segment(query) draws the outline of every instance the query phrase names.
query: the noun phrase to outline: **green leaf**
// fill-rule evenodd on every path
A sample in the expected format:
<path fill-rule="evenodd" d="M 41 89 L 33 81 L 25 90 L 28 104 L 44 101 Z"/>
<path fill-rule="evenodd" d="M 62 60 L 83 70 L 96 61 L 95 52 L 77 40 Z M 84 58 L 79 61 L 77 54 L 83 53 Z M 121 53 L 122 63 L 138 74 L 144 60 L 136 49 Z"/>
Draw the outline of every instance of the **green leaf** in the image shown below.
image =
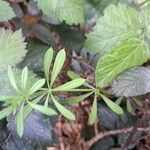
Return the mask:
<path fill-rule="evenodd" d="M 66 23 L 70 25 L 75 24 L 83 24 L 84 22 L 84 0 L 60 0 L 35 0 L 37 3 L 39 8 L 42 9 L 43 13 L 47 15 L 48 16 L 54 16 L 61 22 L 65 21 Z"/>
<path fill-rule="evenodd" d="M 53 57 L 53 49 L 51 48 L 49 48 L 45 55 L 44 60 L 44 68 L 45 74 L 47 81 L 49 87 L 49 71 L 50 67 Z"/>
<path fill-rule="evenodd" d="M 77 78 L 79 79 L 75 79 L 64 84 L 60 86 L 55 88 L 55 89 L 52 90 L 54 91 L 68 91 L 68 90 L 76 88 L 82 85 L 83 85 L 86 80 L 82 78 Z"/>
<path fill-rule="evenodd" d="M 117 96 L 122 96 L 129 97 L 143 95 L 150 92 L 150 69 L 145 67 L 137 67 L 128 70 L 119 75 L 113 84 L 112 87 L 113 94 L 115 94 Z"/>
<path fill-rule="evenodd" d="M 12 108 L 11 106 L 8 107 L 0 111 L 0 120 L 1 120 L 11 114 L 13 109 Z"/>
<path fill-rule="evenodd" d="M 0 22 L 7 21 L 15 17 L 15 15 L 12 8 L 10 6 L 8 2 L 1 0 L 0 1 Z"/>
<path fill-rule="evenodd" d="M 56 107 L 61 114 L 66 118 L 71 120 L 75 120 L 75 115 L 70 111 L 60 104 L 53 96 L 52 94 L 51 97 Z"/>
<path fill-rule="evenodd" d="M 39 105 L 35 103 L 32 102 L 32 103 L 28 101 L 28 104 L 33 108 L 44 114 L 49 116 L 56 115 L 57 115 L 57 112 L 53 109 L 48 107 L 42 106 L 44 105 Z"/>
<path fill-rule="evenodd" d="M 38 91 L 42 86 L 43 88 L 43 86 L 45 83 L 45 79 L 41 79 L 37 81 L 30 89 L 28 93 L 30 94 L 28 95 L 32 95 L 34 92 Z"/>
<path fill-rule="evenodd" d="M 67 103 L 70 105 L 75 105 L 82 101 L 86 98 L 90 96 L 93 92 L 92 92 L 82 95 L 74 97 L 67 99 Z"/>
<path fill-rule="evenodd" d="M 111 110 L 118 114 L 123 114 L 123 111 L 121 107 L 114 102 L 112 101 L 102 94 L 100 94 L 100 95 L 107 105 Z"/>
<path fill-rule="evenodd" d="M 89 124 L 91 125 L 95 123 L 97 116 L 97 96 L 95 93 L 93 104 L 91 110 L 91 112 L 89 118 Z"/>
<path fill-rule="evenodd" d="M 11 83 L 15 90 L 19 93 L 19 90 L 16 83 L 15 79 L 14 74 L 10 66 L 8 66 L 8 76 Z"/>
<path fill-rule="evenodd" d="M 112 4 L 107 7 L 104 12 L 104 16 L 100 18 L 97 22 L 96 26 L 94 27 L 94 31 L 90 33 L 87 37 L 86 43 L 86 47 L 91 50 L 98 52 L 102 55 L 106 54 L 112 47 L 117 46 L 115 45 L 123 40 L 124 40 L 128 39 L 132 37 L 137 37 L 138 35 L 142 33 L 143 22 L 141 14 L 135 10 L 136 9 L 130 7 L 123 4 L 118 4 L 118 6 L 116 6 Z"/>
<path fill-rule="evenodd" d="M 13 32 L 9 30 L 5 30 L 4 28 L 0 28 L 0 67 L 1 71 L 7 70 L 8 65 L 12 66 L 11 67 L 16 65 L 17 64 L 22 61 L 23 57 L 25 56 L 27 51 L 26 50 L 26 43 L 24 41 L 24 37 L 22 37 L 22 33 L 21 30 L 19 30 L 15 32 Z"/>
<path fill-rule="evenodd" d="M 108 54 L 104 55 L 98 62 L 96 69 L 96 82 L 97 86 L 102 87 L 108 86 L 116 77 L 118 75 L 125 70 L 132 67 L 137 66 L 142 64 L 148 60 L 150 56 L 149 51 L 148 45 L 143 40 L 139 39 L 135 39 L 131 38 L 131 39 L 121 42 L 119 45 L 112 49 L 111 50 Z"/>
<path fill-rule="evenodd" d="M 80 78 L 80 76 L 74 72 L 72 71 L 68 71 L 67 74 L 69 77 L 69 78 L 73 80 L 74 79 Z"/>
<path fill-rule="evenodd" d="M 23 102 L 18 113 L 17 118 L 17 132 L 20 138 L 21 137 L 22 137 L 24 130 L 24 116 L 23 112 L 24 104 Z"/>
<path fill-rule="evenodd" d="M 55 60 L 52 72 L 51 79 L 51 84 L 50 82 L 51 86 L 52 86 L 57 77 L 61 70 L 64 64 L 66 58 L 66 54 L 64 49 L 62 50 L 60 50 L 57 55 L 55 59 Z"/>
<path fill-rule="evenodd" d="M 126 103 L 127 111 L 131 113 L 133 112 L 133 108 L 132 108 L 130 100 L 127 99 Z"/>
<path fill-rule="evenodd" d="M 0 101 L 4 101 L 12 98 L 12 96 L 4 96 L 0 95 Z"/>
<path fill-rule="evenodd" d="M 27 85 L 28 75 L 28 69 L 29 68 L 25 67 L 22 72 L 21 81 L 22 89 L 25 90 Z"/>

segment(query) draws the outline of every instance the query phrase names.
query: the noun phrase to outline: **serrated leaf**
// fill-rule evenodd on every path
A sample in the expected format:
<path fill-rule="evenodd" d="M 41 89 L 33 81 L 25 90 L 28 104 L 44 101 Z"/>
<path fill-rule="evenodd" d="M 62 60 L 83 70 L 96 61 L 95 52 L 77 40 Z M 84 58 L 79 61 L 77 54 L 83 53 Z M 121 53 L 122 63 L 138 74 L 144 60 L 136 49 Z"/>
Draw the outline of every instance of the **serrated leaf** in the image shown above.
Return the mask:
<path fill-rule="evenodd" d="M 16 83 L 15 79 L 14 74 L 10 66 L 8 66 L 8 76 L 11 83 L 14 89 L 19 93 L 19 90 Z"/>
<path fill-rule="evenodd" d="M 91 50 L 98 52 L 102 55 L 106 54 L 112 47 L 117 46 L 115 45 L 123 40 L 124 40 L 128 39 L 132 37 L 137 37 L 142 31 L 143 24 L 142 23 L 142 17 L 140 13 L 135 10 L 135 9 L 130 7 L 123 4 L 118 4 L 118 6 L 113 5 L 109 5 L 104 11 L 104 16 L 100 18 L 97 22 L 96 26 L 94 27 L 94 31 L 90 33 L 87 37 L 86 43 L 86 47 Z"/>
<path fill-rule="evenodd" d="M 58 102 L 53 96 L 52 94 L 51 97 L 56 107 L 61 114 L 66 118 L 70 120 L 75 120 L 75 116 L 71 111 L 67 109 Z"/>
<path fill-rule="evenodd" d="M 43 87 L 43 86 L 45 83 L 45 79 L 41 79 L 37 81 L 30 89 L 28 93 L 30 94 L 28 95 L 30 95 L 37 91 L 42 87 Z"/>
<path fill-rule="evenodd" d="M 22 72 L 21 79 L 21 85 L 23 90 L 25 90 L 27 85 L 28 75 L 28 69 L 29 68 L 25 67 Z"/>
<path fill-rule="evenodd" d="M 91 125 L 95 123 L 97 116 L 97 96 L 95 93 L 94 100 L 92 105 L 91 112 L 89 118 L 89 124 Z"/>
<path fill-rule="evenodd" d="M 66 23 L 70 25 L 75 24 L 83 24 L 84 20 L 84 0 L 60 0 L 62 1 L 58 0 L 35 0 L 37 3 L 39 8 L 42 9 L 43 13 L 47 15 L 48 16 L 54 16 L 61 22 L 65 21 Z"/>
<path fill-rule="evenodd" d="M 0 22 L 7 21 L 15 17 L 15 15 L 12 8 L 10 6 L 8 2 L 1 0 L 0 1 Z"/>
<path fill-rule="evenodd" d="M 97 86 L 104 87 L 111 83 L 116 77 L 118 75 L 125 70 L 132 67 L 137 66 L 142 64 L 148 60 L 150 56 L 149 51 L 148 45 L 143 40 L 139 39 L 130 39 L 120 43 L 120 44 L 112 49 L 111 50 L 108 54 L 104 55 L 98 62 L 96 69 L 96 82 Z"/>
<path fill-rule="evenodd" d="M 26 50 L 26 43 L 24 41 L 24 37 L 23 39 L 21 30 L 19 30 L 15 32 L 13 32 L 9 30 L 5 30 L 4 28 L 0 28 L 0 67 L 1 71 L 7 70 L 7 66 L 10 65 L 10 66 L 14 66 L 20 62 L 21 62 L 23 57 L 25 56 L 27 51 Z"/>
<path fill-rule="evenodd" d="M 73 89 L 79 87 L 84 84 L 84 83 L 86 80 L 82 78 L 77 78 L 79 79 L 75 79 L 64 84 L 60 86 L 53 89 L 53 91 L 67 91 L 71 89 Z"/>
<path fill-rule="evenodd" d="M 23 115 L 25 115 L 23 113 L 24 103 L 22 103 L 17 116 L 17 132 L 20 138 L 21 137 L 22 137 L 24 130 L 24 119 Z"/>
<path fill-rule="evenodd" d="M 120 75 L 119 75 L 115 81 L 112 86 L 113 93 L 117 96 L 123 96 L 127 97 L 136 96 L 142 95 L 147 93 L 150 92 L 150 69 L 148 68 L 142 67 L 138 67 L 136 68 L 130 69 L 124 72 Z"/>
<path fill-rule="evenodd" d="M 123 114 L 123 111 L 121 107 L 111 100 L 106 97 L 105 95 L 101 94 L 100 95 L 109 108 L 114 112 L 118 114 Z"/>
<path fill-rule="evenodd" d="M 51 76 L 51 81 L 50 85 L 52 86 L 57 77 L 61 70 L 64 64 L 66 58 L 66 54 L 64 49 L 63 49 L 59 51 L 55 59 L 54 65 L 53 68 Z"/>
<path fill-rule="evenodd" d="M 51 108 L 43 106 L 44 105 L 41 105 L 31 102 L 28 101 L 28 104 L 33 108 L 36 110 L 37 110 L 43 114 L 48 115 L 48 116 L 57 115 L 57 114 L 55 110 Z"/>
<path fill-rule="evenodd" d="M 67 102 L 69 105 L 76 105 L 77 104 L 92 94 L 94 92 L 90 92 L 90 93 L 78 96 L 74 97 L 68 99 Z"/>
<path fill-rule="evenodd" d="M 0 111 L 0 120 L 6 117 L 11 114 L 13 109 L 12 108 L 11 106 L 8 107 Z"/>
<path fill-rule="evenodd" d="M 50 67 L 53 57 L 53 49 L 51 48 L 49 48 L 46 53 L 44 59 L 44 68 L 45 74 L 47 81 L 48 87 L 49 85 L 49 71 Z"/>

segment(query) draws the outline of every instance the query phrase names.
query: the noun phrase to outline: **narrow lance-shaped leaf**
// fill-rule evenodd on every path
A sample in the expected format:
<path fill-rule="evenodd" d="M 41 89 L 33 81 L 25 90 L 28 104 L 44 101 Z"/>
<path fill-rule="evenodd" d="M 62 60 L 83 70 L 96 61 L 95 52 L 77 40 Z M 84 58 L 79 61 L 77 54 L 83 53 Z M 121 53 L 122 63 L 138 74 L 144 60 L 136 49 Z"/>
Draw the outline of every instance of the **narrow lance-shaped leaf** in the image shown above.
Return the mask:
<path fill-rule="evenodd" d="M 66 55 L 65 50 L 60 50 L 55 59 L 55 60 L 52 72 L 51 79 L 51 86 L 52 86 L 57 77 L 61 70 L 64 64 L 66 57 Z"/>
<path fill-rule="evenodd" d="M 75 105 L 82 101 L 93 93 L 94 92 L 90 92 L 90 93 L 78 96 L 74 97 L 68 99 L 67 102 L 69 105 Z"/>
<path fill-rule="evenodd" d="M 20 137 L 22 137 L 24 130 L 24 115 L 23 117 L 24 114 L 23 113 L 24 103 L 22 103 L 20 109 L 18 113 L 17 120 L 17 132 Z"/>
<path fill-rule="evenodd" d="M 97 96 L 95 93 L 93 104 L 91 110 L 91 112 L 89 118 L 89 124 L 91 125 L 95 123 L 97 116 Z"/>
<path fill-rule="evenodd" d="M 25 67 L 22 72 L 21 79 L 21 81 L 22 89 L 25 90 L 27 85 L 28 75 L 28 69 L 29 68 Z"/>
<path fill-rule="evenodd" d="M 30 95 L 37 91 L 42 87 L 43 87 L 43 86 L 45 83 L 45 79 L 41 79 L 39 80 L 31 87 L 29 91 L 29 95 Z"/>
<path fill-rule="evenodd" d="M 127 111 L 131 113 L 132 111 L 133 113 L 133 107 L 132 109 L 131 103 L 129 99 L 127 99 L 126 103 Z"/>
<path fill-rule="evenodd" d="M 72 71 L 68 71 L 67 74 L 69 77 L 69 78 L 73 80 L 74 79 L 80 78 L 80 76 L 74 72 Z"/>
<path fill-rule="evenodd" d="M 109 108 L 113 111 L 118 114 L 123 114 L 123 111 L 121 107 L 111 100 L 107 98 L 107 97 L 102 94 L 100 94 L 100 95 Z"/>
<path fill-rule="evenodd" d="M 6 117 L 12 113 L 13 108 L 10 106 L 0 111 L 0 120 Z"/>
<path fill-rule="evenodd" d="M 53 115 L 57 115 L 57 112 L 53 109 L 48 107 L 44 107 L 46 106 L 41 105 L 31 102 L 28 101 L 28 104 L 33 108 L 46 115 L 51 116 Z"/>
<path fill-rule="evenodd" d="M 146 42 L 144 42 L 143 38 L 137 38 L 139 39 L 133 38 L 122 42 L 117 46 L 115 48 L 111 49 L 109 53 L 103 56 L 98 62 L 96 69 L 96 82 L 97 86 L 102 87 L 108 86 L 116 77 L 118 75 L 125 70 L 132 67 L 140 65 L 147 61 L 150 57 L 150 55 L 148 45 Z"/>
<path fill-rule="evenodd" d="M 79 79 L 75 79 L 64 84 L 60 86 L 55 88 L 55 89 L 52 90 L 54 91 L 65 91 L 76 88 L 82 85 L 83 85 L 86 80 L 82 78 L 77 78 Z"/>
<path fill-rule="evenodd" d="M 53 57 L 53 49 L 51 48 L 49 48 L 46 53 L 44 59 L 44 68 L 45 74 L 47 81 L 48 87 L 49 85 L 49 71 Z"/>
<path fill-rule="evenodd" d="M 75 115 L 70 111 L 60 104 L 53 96 L 52 94 L 51 97 L 56 107 L 61 114 L 68 119 L 73 120 L 75 120 Z"/>
<path fill-rule="evenodd" d="M 8 76 L 11 83 L 15 90 L 19 93 L 19 90 L 17 86 L 13 72 L 10 66 L 8 66 Z"/>

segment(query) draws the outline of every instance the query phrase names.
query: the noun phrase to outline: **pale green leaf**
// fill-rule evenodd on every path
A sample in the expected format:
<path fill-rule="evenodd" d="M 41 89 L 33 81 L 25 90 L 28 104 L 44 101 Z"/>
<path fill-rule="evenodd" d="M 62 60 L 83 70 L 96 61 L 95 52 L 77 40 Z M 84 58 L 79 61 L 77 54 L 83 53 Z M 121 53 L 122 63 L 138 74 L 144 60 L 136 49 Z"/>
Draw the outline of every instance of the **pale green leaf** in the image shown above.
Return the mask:
<path fill-rule="evenodd" d="M 104 87 L 110 84 L 116 77 L 118 75 L 125 70 L 132 67 L 136 66 L 141 65 L 149 59 L 149 49 L 147 43 L 146 43 L 142 40 L 140 38 L 138 39 L 130 39 L 122 42 L 117 46 L 112 49 L 111 50 L 108 54 L 104 55 L 98 62 L 96 69 L 96 82 L 97 86 Z"/>
<path fill-rule="evenodd" d="M 97 116 L 97 96 L 95 93 L 93 104 L 91 110 L 91 112 L 89 118 L 89 124 L 91 125 L 95 123 Z"/>
<path fill-rule="evenodd" d="M 25 67 L 22 72 L 21 79 L 21 85 L 23 90 L 25 90 L 27 85 L 28 75 L 28 69 L 29 68 Z"/>
<path fill-rule="evenodd" d="M 53 57 L 53 49 L 51 48 L 49 48 L 46 53 L 44 59 L 44 68 L 45 74 L 47 81 L 49 87 L 49 71 L 50 67 Z"/>
<path fill-rule="evenodd" d="M 54 109 L 47 107 L 46 107 L 42 105 L 41 105 L 31 102 L 28 101 L 28 103 L 30 106 L 36 110 L 37 110 L 42 113 L 49 116 L 56 115 L 57 115 L 56 111 Z"/>
<path fill-rule="evenodd" d="M 69 105 L 75 105 L 82 101 L 93 93 L 94 92 L 90 92 L 90 93 L 78 96 L 74 97 L 68 99 L 67 102 Z"/>
<path fill-rule="evenodd" d="M 107 105 L 111 110 L 118 114 L 123 114 L 123 111 L 121 107 L 111 100 L 107 98 L 107 97 L 102 94 L 100 94 L 100 95 Z"/>
<path fill-rule="evenodd" d="M 133 112 L 133 108 L 132 108 L 130 100 L 127 99 L 126 105 L 127 109 L 128 112 L 131 113 Z"/>
<path fill-rule="evenodd" d="M 17 118 L 16 116 L 17 120 L 17 132 L 20 137 L 22 137 L 24 130 L 24 116 L 23 112 L 24 104 L 23 102 L 18 113 Z"/>
<path fill-rule="evenodd" d="M 84 22 L 84 0 L 53 0 L 34 0 L 38 2 L 37 3 L 39 8 L 42 9 L 43 13 L 47 15 L 48 16 L 54 16 L 61 22 L 65 21 L 66 23 L 70 25 L 75 24 L 83 24 Z"/>
<path fill-rule="evenodd" d="M 0 120 L 6 117 L 11 114 L 13 109 L 12 108 L 11 106 L 8 107 L 0 111 Z"/>
<path fill-rule="evenodd" d="M 51 97 L 56 107 L 61 114 L 66 118 L 71 120 L 75 120 L 75 115 L 70 111 L 60 104 L 53 96 L 52 94 Z"/>
<path fill-rule="evenodd" d="M 55 60 L 52 72 L 51 79 L 51 84 L 50 82 L 51 86 L 52 86 L 57 77 L 61 70 L 64 64 L 66 58 L 66 54 L 64 49 L 62 50 L 60 50 L 55 59 Z"/>
<path fill-rule="evenodd" d="M 42 86 L 43 88 L 43 86 L 45 83 L 45 79 L 41 79 L 37 81 L 30 89 L 28 93 L 30 94 L 28 95 L 32 95 L 34 92 L 38 91 Z"/>
<path fill-rule="evenodd" d="M 67 74 L 69 77 L 69 78 L 73 80 L 74 79 L 80 78 L 80 75 L 79 75 L 72 71 L 68 71 Z"/>
<path fill-rule="evenodd" d="M 14 89 L 19 93 L 19 90 L 16 83 L 15 79 L 14 74 L 11 67 L 9 65 L 8 68 L 8 76 L 11 83 Z"/>
<path fill-rule="evenodd" d="M 60 86 L 55 88 L 55 89 L 52 90 L 54 91 L 67 91 L 71 89 L 73 89 L 79 87 L 84 84 L 84 83 L 86 80 L 82 78 L 77 78 L 79 79 L 75 79 L 64 84 Z"/>
<path fill-rule="evenodd" d="M 7 66 L 10 65 L 10 66 L 14 66 L 20 62 L 21 62 L 23 58 L 26 54 L 27 50 L 26 52 L 26 43 L 24 41 L 24 37 L 22 37 L 22 33 L 21 30 L 19 30 L 15 32 L 13 32 L 9 30 L 5 30 L 4 28 L 0 28 L 0 67 L 1 71 L 6 70 L 7 70 Z"/>
<path fill-rule="evenodd" d="M 123 4 L 118 4 L 118 6 L 113 5 L 111 4 L 106 8 L 104 12 L 104 16 L 100 18 L 97 22 L 96 26 L 94 27 L 94 31 L 92 32 L 87 36 L 86 47 L 91 50 L 99 52 L 102 55 L 106 54 L 112 47 L 117 46 L 115 45 L 123 40 L 129 39 L 129 38 L 137 36 L 142 33 L 143 22 L 142 17 L 140 13 L 135 10 L 137 9 L 135 9 Z"/>
<path fill-rule="evenodd" d="M 0 22 L 7 21 L 15 17 L 14 11 L 13 10 L 10 6 L 8 2 L 1 0 L 0 1 Z"/>

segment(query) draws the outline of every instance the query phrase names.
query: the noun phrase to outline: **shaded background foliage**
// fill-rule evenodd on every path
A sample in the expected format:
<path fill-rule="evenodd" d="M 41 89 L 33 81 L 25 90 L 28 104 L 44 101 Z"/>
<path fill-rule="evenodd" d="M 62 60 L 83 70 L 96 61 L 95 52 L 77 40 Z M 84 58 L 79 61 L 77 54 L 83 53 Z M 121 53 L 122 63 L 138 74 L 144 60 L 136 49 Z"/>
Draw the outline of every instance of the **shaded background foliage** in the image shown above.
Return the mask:
<path fill-rule="evenodd" d="M 86 0 L 84 5 L 83 0 L 79 0 L 78 3 L 72 3 L 68 0 L 65 0 L 57 9 L 55 3 L 59 3 L 59 0 L 34 0 L 25 1 L 21 0 L 9 0 L 10 6 L 7 10 L 3 10 L 3 1 L 0 1 L 0 13 L 2 13 L 0 20 L 0 26 L 14 31 L 21 29 L 26 42 L 23 45 L 23 50 L 26 49 L 28 51 L 22 51 L 21 54 L 17 53 L 20 60 L 24 56 L 23 61 L 15 59 L 20 64 L 17 64 L 17 68 L 23 68 L 27 66 L 29 70 L 37 74 L 37 77 L 43 77 L 43 59 L 46 51 L 51 45 L 58 53 L 58 49 L 65 48 L 67 53 L 67 58 L 66 63 L 61 74 L 57 80 L 61 83 L 68 80 L 66 72 L 69 70 L 73 70 L 80 75 L 86 78 L 89 83 L 95 86 L 94 75 L 94 71 L 98 60 L 104 53 L 97 53 L 97 50 L 102 49 L 103 51 L 103 45 L 97 45 L 96 47 L 90 44 L 90 38 L 95 42 L 96 42 L 95 34 L 106 34 L 101 32 L 104 30 L 105 24 L 101 24 L 99 33 L 96 31 L 92 32 L 97 20 L 102 17 L 108 8 L 107 6 L 111 4 L 118 5 L 119 2 L 134 7 L 144 1 L 140 0 L 135 1 L 129 0 Z M 128 70 L 119 75 L 115 81 L 109 89 L 106 89 L 106 93 L 115 101 L 118 96 L 126 96 L 121 99 L 121 106 L 126 110 L 123 116 L 119 116 L 114 113 L 107 107 L 103 103 L 99 102 L 98 107 L 97 128 L 92 127 L 87 124 L 87 117 L 89 113 L 91 105 L 91 98 L 87 103 L 85 102 L 81 103 L 78 107 L 70 108 L 76 113 L 78 118 L 72 127 L 81 124 L 82 130 L 77 128 L 83 138 L 88 140 L 95 136 L 94 132 L 95 130 L 106 131 L 124 128 L 134 125 L 139 118 L 138 112 L 142 106 L 143 109 L 146 105 L 150 106 L 149 101 L 144 101 L 150 97 L 148 95 L 140 96 L 149 92 L 150 91 L 149 82 L 149 62 L 144 65 L 148 67 L 139 67 Z M 47 147 L 58 145 L 59 148 L 60 140 L 59 135 L 53 131 L 56 130 L 60 122 L 63 126 L 67 126 L 68 131 L 70 126 L 68 122 L 61 117 L 57 118 L 49 118 L 33 111 L 26 120 L 25 125 L 25 133 L 21 140 L 16 133 L 14 119 L 12 116 L 6 119 L 0 120 L 0 136 L 1 134 L 0 145 L 3 150 L 15 149 L 13 150 L 22 149 L 28 150 L 37 149 L 44 149 Z M 91 148 L 92 149 L 108 150 L 114 147 L 120 147 L 125 143 L 127 143 L 129 149 L 140 148 L 140 139 L 144 134 L 140 132 L 136 132 L 131 143 L 127 141 L 131 134 L 123 134 L 105 137 L 94 144 Z M 0 66 L 2 71 L 4 67 L 4 72 L 1 73 L 0 81 L 0 93 L 14 92 L 9 83 L 5 77 L 5 67 L 10 60 L 5 60 L 6 64 L 4 64 L 4 58 L 1 58 L 2 62 Z M 9 50 L 12 50 L 12 57 L 14 53 L 14 58 L 17 58 L 14 51 L 16 43 L 15 43 L 10 46 Z M 72 129 L 70 133 L 69 130 L 64 137 L 64 141 L 73 133 Z M 67 98 L 71 95 L 63 94 L 58 96 L 63 99 Z M 131 34 L 130 31 L 126 36 L 126 37 L 121 34 L 122 38 L 130 38 Z M 140 18 L 138 23 L 134 21 L 134 26 L 141 26 Z M 0 29 L 0 38 L 3 38 L 3 29 Z M 19 37 L 21 31 L 18 31 L 18 42 L 22 42 Z M 80 114 L 76 112 L 79 108 L 83 109 Z M 105 50 L 109 50 L 115 42 L 111 45 Z M 90 34 L 92 35 L 87 41 L 86 39 Z M 144 38 L 149 42 L 149 37 Z M 136 105 L 134 100 L 132 99 L 136 98 Z M 80 115 L 85 116 L 80 118 Z M 105 20 L 109 22 L 111 20 Z M 27 42 L 27 48 L 25 46 Z M 120 103 L 119 100 L 116 102 Z M 111 29 L 115 31 L 114 28 Z"/>

